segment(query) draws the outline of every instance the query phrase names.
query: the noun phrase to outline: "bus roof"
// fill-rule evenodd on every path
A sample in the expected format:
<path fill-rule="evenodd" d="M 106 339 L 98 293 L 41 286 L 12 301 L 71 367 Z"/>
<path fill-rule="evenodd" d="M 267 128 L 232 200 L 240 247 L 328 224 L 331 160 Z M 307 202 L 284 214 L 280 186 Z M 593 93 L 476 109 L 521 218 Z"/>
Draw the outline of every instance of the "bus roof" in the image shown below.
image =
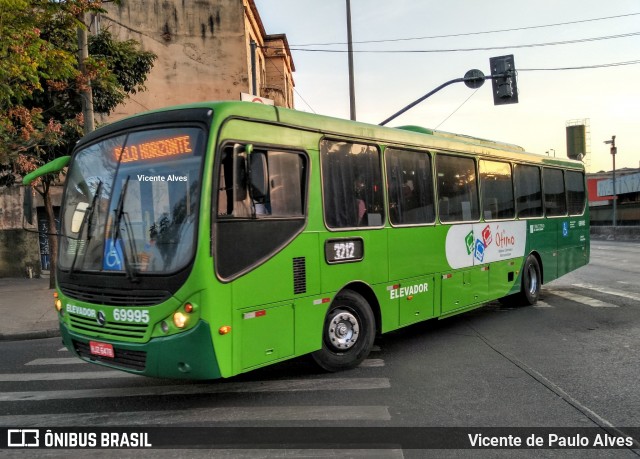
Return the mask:
<path fill-rule="evenodd" d="M 504 158 L 556 166 L 570 167 L 578 169 L 585 169 L 582 162 L 565 158 L 552 158 L 546 155 L 525 152 L 523 147 L 512 144 L 415 126 L 387 127 L 321 115 L 274 106 L 250 102 L 232 101 L 212 101 L 193 103 L 163 108 L 138 114 L 114 123 L 110 127 L 114 128 L 123 121 L 132 121 L 139 117 L 162 113 L 173 110 L 201 108 L 209 108 L 223 118 L 242 118 L 299 128 L 325 134 L 330 136 L 347 137 L 379 142 L 390 145 L 403 145 L 409 147 L 468 153 L 480 155 L 499 156 Z"/>

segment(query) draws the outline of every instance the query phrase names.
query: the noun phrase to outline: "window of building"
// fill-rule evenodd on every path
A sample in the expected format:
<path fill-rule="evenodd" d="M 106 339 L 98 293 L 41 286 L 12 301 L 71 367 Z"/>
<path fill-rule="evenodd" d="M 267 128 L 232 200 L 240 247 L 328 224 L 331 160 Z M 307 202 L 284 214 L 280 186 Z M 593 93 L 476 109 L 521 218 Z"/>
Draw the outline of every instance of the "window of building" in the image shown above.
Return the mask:
<path fill-rule="evenodd" d="M 541 178 L 540 169 L 535 166 L 521 165 L 519 164 L 514 166 L 514 176 L 517 217 L 522 218 L 543 217 Z"/>
<path fill-rule="evenodd" d="M 391 223 L 398 225 L 420 224 L 431 223 L 435 222 L 434 196 L 431 163 L 431 156 L 427 153 L 387 149 L 385 153 L 387 170 L 389 205 L 389 215 Z"/>
<path fill-rule="evenodd" d="M 485 220 L 513 219 L 515 215 L 515 209 L 511 167 L 509 163 L 483 160 L 479 161 L 482 210 L 482 214 Z"/>
<path fill-rule="evenodd" d="M 462 157 L 441 154 L 436 156 L 436 163 L 438 190 L 438 203 L 440 222 L 472 221 L 479 220 L 479 209 L 475 162 L 472 158 Z"/>
<path fill-rule="evenodd" d="M 383 225 L 384 213 L 380 152 L 376 146 L 339 141 L 324 140 L 320 143 L 322 167 L 324 209 L 325 221 L 329 228 L 379 227 Z"/>
<path fill-rule="evenodd" d="M 546 213 L 547 216 L 557 216 L 566 215 L 567 211 L 565 189 L 563 175 L 563 171 L 558 169 L 544 168 L 543 171 L 543 179 L 544 197 Z"/>

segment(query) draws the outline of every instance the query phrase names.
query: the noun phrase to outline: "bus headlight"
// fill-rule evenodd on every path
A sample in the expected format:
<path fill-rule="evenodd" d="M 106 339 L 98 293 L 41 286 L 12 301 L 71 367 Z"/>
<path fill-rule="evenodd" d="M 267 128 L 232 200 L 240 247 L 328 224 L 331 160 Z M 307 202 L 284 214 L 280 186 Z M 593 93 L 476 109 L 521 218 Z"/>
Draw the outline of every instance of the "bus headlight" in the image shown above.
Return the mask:
<path fill-rule="evenodd" d="M 188 316 L 182 312 L 179 311 L 173 314 L 173 321 L 176 327 L 181 329 L 185 327 L 187 323 L 188 319 Z"/>

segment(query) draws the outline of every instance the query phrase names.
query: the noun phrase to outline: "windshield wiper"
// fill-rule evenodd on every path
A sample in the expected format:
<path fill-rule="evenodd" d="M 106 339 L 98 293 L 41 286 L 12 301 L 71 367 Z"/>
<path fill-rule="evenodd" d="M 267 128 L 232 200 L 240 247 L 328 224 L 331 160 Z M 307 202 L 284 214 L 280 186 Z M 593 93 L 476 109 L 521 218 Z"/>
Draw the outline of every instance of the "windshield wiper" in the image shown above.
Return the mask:
<path fill-rule="evenodd" d="M 87 224 L 87 233 L 86 242 L 90 241 L 93 231 L 92 222 L 98 196 L 100 195 L 103 183 L 101 179 L 97 186 L 89 208 L 85 210 L 84 216 L 80 226 L 79 233 L 80 237 L 75 239 L 76 243 L 74 257 L 68 273 L 73 274 L 75 269 L 75 265 L 77 260 L 80 244 L 80 238 L 82 235 L 85 224 Z M 85 243 L 85 248 L 83 252 L 83 259 L 86 254 L 87 248 Z"/>
<path fill-rule="evenodd" d="M 126 178 L 119 197 L 117 208 L 115 209 L 114 230 L 114 245 L 118 240 L 123 241 L 120 225 L 123 217 L 125 213 L 123 208 L 130 178 L 129 174 Z M 123 262 L 127 278 L 132 282 L 138 282 L 139 280 L 135 269 L 128 259 L 126 247 L 122 247 Z M 127 229 L 129 239 L 131 239 L 133 235 L 130 228 Z"/>

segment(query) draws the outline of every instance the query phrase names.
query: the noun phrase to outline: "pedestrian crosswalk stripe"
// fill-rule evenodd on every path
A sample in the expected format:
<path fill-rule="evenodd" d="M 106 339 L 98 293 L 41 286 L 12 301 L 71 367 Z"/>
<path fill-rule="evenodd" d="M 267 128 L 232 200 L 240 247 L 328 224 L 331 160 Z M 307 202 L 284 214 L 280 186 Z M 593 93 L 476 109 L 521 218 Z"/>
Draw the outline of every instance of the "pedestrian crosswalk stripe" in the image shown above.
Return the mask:
<path fill-rule="evenodd" d="M 101 371 L 78 372 L 34 373 L 16 373 L 0 374 L 0 382 L 18 382 L 41 381 L 77 380 L 108 379 L 134 378 L 139 379 L 144 377 L 117 370 L 105 370 Z"/>
<path fill-rule="evenodd" d="M 549 293 L 575 302 L 587 305 L 592 307 L 615 308 L 619 306 L 608 303 L 589 297 L 569 292 L 562 291 L 558 290 L 550 290 Z"/>
<path fill-rule="evenodd" d="M 387 406 L 351 406 L 347 407 L 341 406 L 252 406 L 197 408 L 185 410 L 118 412 L 67 413 L 22 415 L 0 415 L 0 425 L 11 425 L 24 427 L 41 426 L 53 427 L 78 425 L 83 426 L 110 426 L 163 425 L 186 424 L 202 425 L 213 420 L 217 422 L 266 421 L 336 421 L 389 421 L 391 417 Z"/>
<path fill-rule="evenodd" d="M 318 379 L 298 380 L 253 381 L 245 382 L 221 382 L 185 385 L 177 385 L 88 389 L 48 391 L 0 392 L 0 402 L 59 400 L 95 398 L 116 398 L 148 396 L 184 395 L 226 393 L 288 392 L 334 390 L 363 390 L 384 389 L 391 388 L 389 378 L 316 378 Z"/>
<path fill-rule="evenodd" d="M 577 287 L 583 288 L 606 294 L 635 300 L 640 302 L 640 295 L 635 294 L 618 290 L 614 290 L 590 284 L 573 284 Z"/>
<path fill-rule="evenodd" d="M 361 367 L 382 367 L 385 365 L 383 359 L 366 359 L 358 366 Z"/>
<path fill-rule="evenodd" d="M 537 301 L 534 307 L 539 308 L 551 308 L 554 306 L 552 306 L 547 303 L 543 301 Z"/>

